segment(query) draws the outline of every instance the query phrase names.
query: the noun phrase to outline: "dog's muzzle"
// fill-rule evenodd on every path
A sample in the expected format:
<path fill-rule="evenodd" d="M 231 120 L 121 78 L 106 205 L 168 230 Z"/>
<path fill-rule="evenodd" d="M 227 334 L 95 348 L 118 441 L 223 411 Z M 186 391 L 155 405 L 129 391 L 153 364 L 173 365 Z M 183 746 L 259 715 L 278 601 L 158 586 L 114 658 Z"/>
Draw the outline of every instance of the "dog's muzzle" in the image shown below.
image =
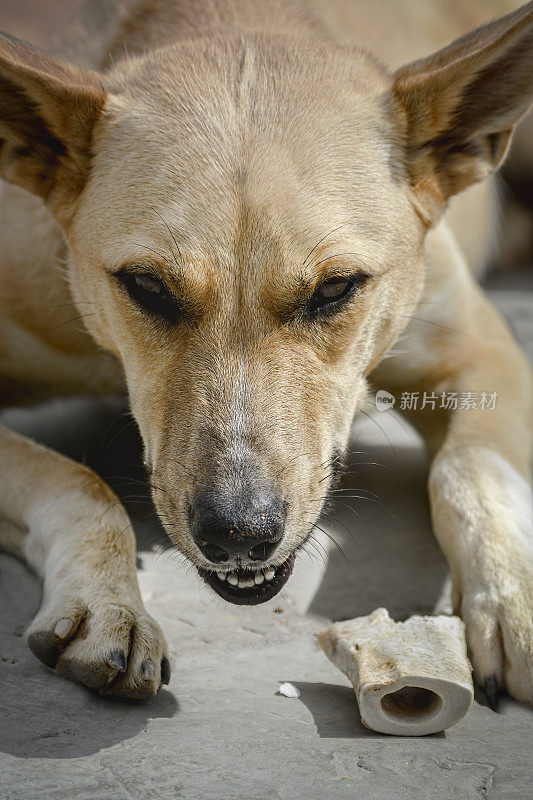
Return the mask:
<path fill-rule="evenodd" d="M 294 564 L 294 556 L 290 555 L 284 562 L 276 566 L 269 566 L 283 537 L 285 522 L 286 508 L 276 495 L 262 490 L 230 498 L 205 492 L 198 496 L 189 511 L 189 522 L 194 541 L 204 558 L 213 564 L 213 568 L 199 567 L 199 573 L 210 586 L 224 599 L 231 603 L 252 605 L 267 601 L 277 594 L 289 578 Z"/>
<path fill-rule="evenodd" d="M 223 599 L 234 604 L 249 605 L 256 605 L 270 600 L 281 590 L 288 580 L 293 570 L 295 557 L 292 553 L 281 565 L 264 568 L 260 570 L 242 569 L 235 569 L 231 572 L 219 571 L 210 571 L 199 567 L 199 574 Z"/>

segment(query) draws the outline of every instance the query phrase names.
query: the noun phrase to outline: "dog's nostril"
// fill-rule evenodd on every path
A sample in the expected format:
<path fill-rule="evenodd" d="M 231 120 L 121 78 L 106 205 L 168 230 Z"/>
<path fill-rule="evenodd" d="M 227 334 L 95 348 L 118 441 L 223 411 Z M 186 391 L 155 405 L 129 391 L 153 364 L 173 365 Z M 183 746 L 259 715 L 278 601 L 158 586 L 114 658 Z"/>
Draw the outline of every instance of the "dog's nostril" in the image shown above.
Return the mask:
<path fill-rule="evenodd" d="M 229 563 L 241 566 L 251 565 L 252 562 L 268 562 L 284 534 L 285 507 L 277 497 L 251 491 L 245 496 L 243 492 L 235 496 L 207 494 L 198 494 L 189 515 L 191 536 L 201 552 L 212 564 L 221 564 L 220 569 L 226 569 L 222 565 L 224 561 L 229 569 Z"/>
<path fill-rule="evenodd" d="M 221 563 L 227 561 L 229 558 L 229 553 L 221 547 L 212 543 L 201 541 L 197 543 L 199 548 L 206 557 L 213 563 Z"/>
<path fill-rule="evenodd" d="M 250 548 L 248 554 L 250 558 L 255 561 L 265 560 L 269 558 L 272 554 L 281 540 L 281 537 L 274 542 L 264 541 Z"/>

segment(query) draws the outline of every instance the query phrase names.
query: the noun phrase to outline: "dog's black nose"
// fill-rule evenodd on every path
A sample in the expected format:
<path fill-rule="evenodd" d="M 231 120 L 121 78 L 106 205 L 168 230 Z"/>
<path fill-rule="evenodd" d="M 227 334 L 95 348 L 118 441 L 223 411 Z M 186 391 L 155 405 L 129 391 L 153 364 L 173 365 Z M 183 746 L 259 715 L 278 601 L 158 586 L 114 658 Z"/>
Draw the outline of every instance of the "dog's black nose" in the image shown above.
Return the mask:
<path fill-rule="evenodd" d="M 281 540 L 284 531 L 285 513 L 283 503 L 274 497 L 262 493 L 257 496 L 230 500 L 205 494 L 197 498 L 190 510 L 190 522 L 193 539 L 205 557 L 213 563 L 233 562 L 246 563 L 268 560 Z"/>

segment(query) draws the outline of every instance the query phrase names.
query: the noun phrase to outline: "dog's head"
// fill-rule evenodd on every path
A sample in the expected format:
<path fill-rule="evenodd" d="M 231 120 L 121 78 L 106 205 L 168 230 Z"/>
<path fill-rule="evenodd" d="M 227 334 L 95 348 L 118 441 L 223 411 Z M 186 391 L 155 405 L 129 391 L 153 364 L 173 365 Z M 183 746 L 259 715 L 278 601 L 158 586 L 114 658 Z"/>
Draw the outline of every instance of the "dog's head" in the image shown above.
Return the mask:
<path fill-rule="evenodd" d="M 143 437 L 155 502 L 171 539 L 224 598 L 236 603 L 257 603 L 272 597 L 289 577 L 295 554 L 319 516 L 336 463 L 346 446 L 352 419 L 365 394 L 366 376 L 397 338 L 419 298 L 423 281 L 424 232 L 439 218 L 449 196 L 489 174 L 503 159 L 513 126 L 530 103 L 533 72 L 533 10 L 530 6 L 391 76 L 360 52 L 279 36 L 216 37 L 180 43 L 125 62 L 104 76 L 56 62 L 6 37 L 0 44 L 1 176 L 42 197 L 62 227 L 70 248 L 70 278 L 74 297 L 81 310 L 92 304 L 86 324 L 97 341 L 121 360 L 134 413 Z"/>

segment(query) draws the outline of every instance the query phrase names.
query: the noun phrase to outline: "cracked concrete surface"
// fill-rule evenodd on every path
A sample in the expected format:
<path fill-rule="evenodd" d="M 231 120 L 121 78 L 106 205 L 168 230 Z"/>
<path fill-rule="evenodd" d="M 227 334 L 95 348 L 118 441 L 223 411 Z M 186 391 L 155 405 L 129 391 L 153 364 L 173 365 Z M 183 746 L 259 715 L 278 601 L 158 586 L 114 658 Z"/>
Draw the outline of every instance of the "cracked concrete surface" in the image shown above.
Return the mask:
<path fill-rule="evenodd" d="M 322 561 L 318 549 L 301 558 L 285 591 L 265 606 L 248 609 L 223 604 L 171 551 L 161 552 L 163 535 L 147 504 L 131 506 L 139 541 L 139 579 L 147 607 L 161 623 L 169 641 L 173 670 L 170 686 L 149 702 L 134 704 L 110 702 L 59 678 L 35 660 L 24 643 L 23 634 L 39 604 L 40 584 L 22 564 L 5 555 L 0 556 L 0 797 L 4 800 L 111 800 L 237 799 L 392 800 L 523 800 L 533 794 L 533 711 L 505 698 L 499 715 L 490 711 L 480 695 L 467 716 L 448 732 L 421 739 L 395 738 L 373 733 L 362 726 L 352 690 L 318 648 L 315 635 L 333 619 L 365 614 L 383 604 L 397 620 L 416 612 L 429 613 L 446 604 L 446 566 L 430 532 L 425 486 L 426 458 L 418 438 L 400 421 L 387 411 L 355 426 L 354 467 L 344 485 L 376 491 L 384 503 L 353 500 L 358 517 L 341 505 L 324 524 L 346 552 L 346 560 L 325 535 L 320 542 L 327 553 Z M 9 413 L 7 422 L 94 465 L 127 495 L 132 490 L 116 476 L 134 475 L 135 443 L 111 404 L 98 405 L 81 400 L 42 411 Z M 533 272 L 493 278 L 491 291 L 533 357 Z M 275 694 L 280 682 L 291 681 L 302 693 L 297 700 Z"/>

